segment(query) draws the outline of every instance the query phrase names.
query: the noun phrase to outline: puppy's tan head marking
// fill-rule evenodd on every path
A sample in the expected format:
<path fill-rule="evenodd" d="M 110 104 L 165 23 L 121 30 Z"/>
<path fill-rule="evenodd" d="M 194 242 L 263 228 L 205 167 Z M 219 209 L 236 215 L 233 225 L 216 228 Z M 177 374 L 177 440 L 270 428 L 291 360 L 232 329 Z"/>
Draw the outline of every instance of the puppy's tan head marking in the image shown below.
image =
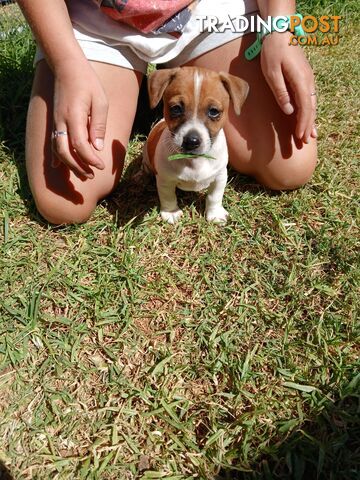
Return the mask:
<path fill-rule="evenodd" d="M 148 80 L 148 90 L 150 102 L 150 107 L 155 108 L 160 101 L 163 95 L 165 90 L 176 74 L 180 69 L 178 68 L 171 69 L 156 70 L 149 75 Z"/>
<path fill-rule="evenodd" d="M 249 90 L 249 86 L 247 82 L 242 79 L 238 77 L 225 72 L 220 72 L 219 76 L 228 92 L 233 103 L 235 113 L 240 116 L 241 108 L 247 97 Z"/>

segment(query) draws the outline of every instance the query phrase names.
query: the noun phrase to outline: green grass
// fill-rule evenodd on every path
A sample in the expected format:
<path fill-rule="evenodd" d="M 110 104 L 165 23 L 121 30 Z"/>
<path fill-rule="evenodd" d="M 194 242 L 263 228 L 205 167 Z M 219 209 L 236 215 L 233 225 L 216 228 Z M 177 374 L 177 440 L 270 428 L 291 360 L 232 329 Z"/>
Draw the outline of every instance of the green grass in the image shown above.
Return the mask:
<path fill-rule="evenodd" d="M 338 0 L 300 0 L 296 2 L 297 6 L 297 10 L 305 15 L 344 15 L 347 20 L 351 18 L 352 22 L 357 21 L 357 16 L 360 9 L 357 1 L 351 0 L 340 1 Z"/>
<path fill-rule="evenodd" d="M 23 146 L 26 106 L 31 80 L 33 46 L 27 29 L 13 34 L 0 44 L 0 194 L 1 216 L 0 245 L 0 476 L 5 467 L 14 479 L 165 479 L 169 480 L 284 479 L 358 480 L 360 460 L 359 389 L 359 155 L 359 31 L 354 21 L 347 21 L 339 47 L 307 48 L 318 82 L 319 165 L 310 183 L 298 191 L 276 194 L 264 190 L 249 178 L 231 173 L 224 202 L 232 220 L 222 229 L 204 222 L 204 195 L 184 194 L 180 198 L 186 214 L 175 228 L 160 222 L 155 184 L 150 183 L 141 192 L 129 177 L 141 149 L 141 137 L 134 137 L 130 146 L 125 176 L 115 193 L 100 204 L 87 225 L 54 228 L 44 223 L 36 212 L 26 181 Z M 335 8 L 356 11 L 356 2 L 332 2 Z M 3 15 L 0 24 L 23 22 Z M 321 2 L 306 3 L 309 9 L 320 8 Z"/>

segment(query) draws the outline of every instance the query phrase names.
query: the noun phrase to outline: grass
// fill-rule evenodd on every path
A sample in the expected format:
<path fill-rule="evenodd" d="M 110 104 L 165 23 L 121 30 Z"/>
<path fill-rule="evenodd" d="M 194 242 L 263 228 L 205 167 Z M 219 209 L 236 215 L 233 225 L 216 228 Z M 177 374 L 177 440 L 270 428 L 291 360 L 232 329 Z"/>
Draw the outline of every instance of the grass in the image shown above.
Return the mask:
<path fill-rule="evenodd" d="M 310 183 L 298 191 L 276 194 L 264 190 L 248 178 L 231 173 L 224 201 L 232 219 L 224 229 L 206 223 L 202 217 L 204 196 L 181 194 L 185 215 L 175 228 L 159 221 L 156 188 L 152 182 L 141 191 L 131 182 L 130 173 L 141 149 L 141 137 L 135 136 L 129 146 L 127 171 L 115 194 L 101 203 L 86 226 L 49 227 L 37 214 L 26 181 L 23 150 L 26 103 L 31 81 L 33 47 L 28 30 L 14 31 L 0 42 L 0 163 L 1 245 L 0 268 L 0 478 L 26 479 L 206 479 L 359 479 L 360 458 L 359 395 L 360 391 L 358 311 L 359 295 L 359 173 L 358 169 L 359 55 L 360 31 L 348 16 L 340 46 L 307 49 L 318 83 L 319 165 Z M 0 9 L 0 26 L 23 24 L 14 5 Z M 335 11 L 356 12 L 356 2 L 331 2 Z"/>

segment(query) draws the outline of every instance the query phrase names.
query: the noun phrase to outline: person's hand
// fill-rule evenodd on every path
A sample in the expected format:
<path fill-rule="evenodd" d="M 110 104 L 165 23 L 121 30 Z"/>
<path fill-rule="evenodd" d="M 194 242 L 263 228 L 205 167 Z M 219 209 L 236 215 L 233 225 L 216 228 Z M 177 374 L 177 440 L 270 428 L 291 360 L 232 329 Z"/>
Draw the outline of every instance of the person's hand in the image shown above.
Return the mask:
<path fill-rule="evenodd" d="M 91 67 L 87 60 L 83 62 L 68 61 L 55 71 L 54 98 L 54 120 L 53 130 L 61 133 L 53 137 L 52 144 L 54 154 L 53 167 L 58 166 L 61 161 L 75 172 L 87 178 L 94 178 L 92 167 L 103 169 L 105 165 L 95 152 L 103 150 L 106 125 L 108 105 L 106 96 L 96 74 Z"/>
<path fill-rule="evenodd" d="M 261 54 L 261 65 L 263 73 L 274 95 L 279 106 L 285 114 L 291 115 L 295 111 L 297 120 L 295 133 L 296 137 L 308 144 L 311 137 L 316 138 L 317 134 L 315 125 L 316 109 L 316 101 L 314 76 L 311 68 L 301 48 L 298 46 L 289 45 L 291 36 L 290 32 L 274 32 L 264 38 Z"/>

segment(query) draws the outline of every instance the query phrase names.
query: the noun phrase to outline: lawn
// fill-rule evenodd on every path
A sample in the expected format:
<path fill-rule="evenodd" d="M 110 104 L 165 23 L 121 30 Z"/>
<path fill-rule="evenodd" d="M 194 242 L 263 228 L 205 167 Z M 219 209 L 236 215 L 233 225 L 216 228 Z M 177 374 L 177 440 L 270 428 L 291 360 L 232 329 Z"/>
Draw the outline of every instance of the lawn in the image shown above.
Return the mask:
<path fill-rule="evenodd" d="M 27 183 L 24 165 L 24 135 L 26 108 L 31 82 L 33 43 L 15 4 L 0 8 L 0 271 L 0 479 L 89 479 L 149 480 L 302 479 L 351 480 L 360 479 L 359 274 L 359 86 L 360 30 L 357 22 L 358 0 L 346 1 L 302 1 L 299 10 L 308 13 L 332 12 L 344 15 L 339 46 L 308 47 L 306 51 L 316 74 L 318 97 L 319 163 L 311 182 L 297 191 L 276 193 L 263 189 L 250 178 L 231 173 L 224 201 L 232 219 L 222 228 L 204 222 L 204 195 L 184 194 L 180 196 L 185 215 L 177 226 L 164 225 L 159 219 L 157 193 L 153 181 L 141 189 L 130 178 L 138 161 L 144 136 L 134 132 L 128 152 L 124 178 L 112 196 L 101 202 L 86 225 L 55 227 L 46 224 L 37 213 Z"/>

